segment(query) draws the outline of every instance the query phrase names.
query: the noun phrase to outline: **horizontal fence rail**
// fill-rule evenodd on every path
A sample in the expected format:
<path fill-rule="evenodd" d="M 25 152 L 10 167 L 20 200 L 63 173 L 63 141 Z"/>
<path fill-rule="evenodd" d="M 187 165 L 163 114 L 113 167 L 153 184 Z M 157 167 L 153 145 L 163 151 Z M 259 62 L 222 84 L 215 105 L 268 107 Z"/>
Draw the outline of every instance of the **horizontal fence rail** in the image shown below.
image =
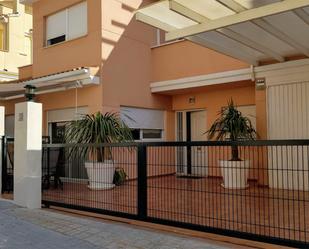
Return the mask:
<path fill-rule="evenodd" d="M 309 216 L 306 212 L 309 208 L 309 140 L 270 140 L 272 141 L 168 142 L 117 144 L 43 145 L 43 175 L 42 180 L 43 204 L 73 208 L 170 225 L 269 242 L 305 248 L 309 246 Z M 237 160 L 232 160 L 232 150 L 237 152 Z"/>

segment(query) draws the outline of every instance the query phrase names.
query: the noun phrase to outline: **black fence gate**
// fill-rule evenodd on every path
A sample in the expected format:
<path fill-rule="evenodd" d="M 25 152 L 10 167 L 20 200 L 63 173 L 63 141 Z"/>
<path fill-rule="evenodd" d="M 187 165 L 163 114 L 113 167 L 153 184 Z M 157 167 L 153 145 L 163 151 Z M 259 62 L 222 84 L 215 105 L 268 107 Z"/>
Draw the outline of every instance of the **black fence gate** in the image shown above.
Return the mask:
<path fill-rule="evenodd" d="M 12 137 L 3 136 L 1 139 L 1 146 L 0 150 L 1 154 L 2 178 L 2 188 L 1 190 L 2 194 L 5 193 L 12 193 L 14 189 L 14 138 Z M 48 136 L 43 136 L 42 139 L 42 144 L 49 144 L 50 142 L 50 137 Z"/>
<path fill-rule="evenodd" d="M 309 248 L 309 140 L 276 140 L 272 141 L 209 142 L 171 142 L 149 143 L 115 144 L 43 145 L 43 204 L 47 206 L 57 206 L 117 216 L 214 233 L 302 248 Z M 231 161 L 231 146 L 237 147 L 241 161 Z M 102 155 L 109 155 L 103 164 Z M 188 150 L 192 153 L 190 157 L 186 157 Z"/>
<path fill-rule="evenodd" d="M 14 184 L 13 182 L 14 176 L 13 178 L 14 166 L 14 139 L 15 138 L 3 136 L 5 137 L 2 137 L 1 146 L 1 150 L 2 170 L 2 193 L 8 193 L 13 192 L 13 188 Z"/>

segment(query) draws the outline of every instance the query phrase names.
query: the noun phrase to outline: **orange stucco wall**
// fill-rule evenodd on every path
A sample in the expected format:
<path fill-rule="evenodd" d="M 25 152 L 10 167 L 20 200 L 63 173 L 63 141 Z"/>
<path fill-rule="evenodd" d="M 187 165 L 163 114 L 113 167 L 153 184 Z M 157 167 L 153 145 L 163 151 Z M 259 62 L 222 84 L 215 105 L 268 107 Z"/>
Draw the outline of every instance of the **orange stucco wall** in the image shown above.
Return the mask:
<path fill-rule="evenodd" d="M 63 0 L 59 1 L 41 0 L 33 4 L 33 15 L 34 21 L 33 27 L 34 31 L 33 38 L 33 76 L 38 77 L 54 73 L 72 69 L 73 68 L 83 66 L 99 66 L 101 61 L 101 0 L 87 0 L 88 10 L 88 34 L 84 37 L 58 44 L 49 47 L 45 47 L 45 22 L 46 16 L 54 13 L 78 3 L 82 0 Z"/>
<path fill-rule="evenodd" d="M 218 111 L 223 107 L 227 105 L 228 100 L 232 98 L 237 105 L 255 105 L 255 85 L 251 82 L 240 82 L 238 83 L 233 83 L 221 85 L 206 87 L 202 89 L 183 94 L 175 95 L 173 97 L 173 110 L 182 110 L 207 109 L 207 124 L 205 124 L 205 129 L 209 128 L 212 123 L 216 119 Z M 189 97 L 195 97 L 195 103 L 189 103 Z"/>
<path fill-rule="evenodd" d="M 19 69 L 19 79 L 24 80 L 31 79 L 33 75 L 33 66 L 31 65 L 27 65 L 25 66 L 17 68 Z"/>
<path fill-rule="evenodd" d="M 151 70 L 151 47 L 154 43 L 156 34 L 155 30 L 151 27 L 136 21 L 134 17 L 134 11 L 150 1 L 133 0 L 129 1 L 125 4 L 121 1 L 113 0 L 104 0 L 102 3 L 102 55 L 103 101 L 103 105 L 106 110 L 113 109 L 118 109 L 120 105 L 150 108 L 167 109 L 171 109 L 171 98 L 168 96 L 152 95 L 150 90 Z"/>
<path fill-rule="evenodd" d="M 248 64 L 224 55 L 212 50 L 193 43 L 189 41 L 181 41 L 178 42 L 162 46 L 152 49 L 152 73 L 151 78 L 152 82 L 169 80 L 174 79 L 220 72 L 248 68 Z"/>
<path fill-rule="evenodd" d="M 34 49 L 32 71 L 21 68 L 21 76 L 30 76 L 34 78 L 69 70 L 76 67 L 87 66 L 98 66 L 100 70 L 100 85 L 79 89 L 77 89 L 77 106 L 88 106 L 89 112 L 119 110 L 120 106 L 130 106 L 168 110 L 171 109 L 171 97 L 151 94 L 149 83 L 151 72 L 151 48 L 155 40 L 156 31 L 150 27 L 134 20 L 134 11 L 143 5 L 153 1 L 132 0 L 125 4 L 116 0 L 87 0 L 88 6 L 88 34 L 84 37 L 54 45 L 49 47 L 45 47 L 44 40 L 46 15 L 47 16 L 82 1 L 80 0 L 64 0 L 60 1 L 40 0 L 33 5 L 34 23 L 34 33 L 33 37 Z M 61 91 L 37 96 L 37 101 L 43 103 L 44 114 L 49 110 L 76 107 L 76 90 Z M 24 100 L 19 100 L 8 101 L 4 104 L 7 108 L 6 114 L 14 114 L 14 104 Z M 47 124 L 42 124 L 45 129 Z M 44 123 L 46 119 L 44 115 Z"/>

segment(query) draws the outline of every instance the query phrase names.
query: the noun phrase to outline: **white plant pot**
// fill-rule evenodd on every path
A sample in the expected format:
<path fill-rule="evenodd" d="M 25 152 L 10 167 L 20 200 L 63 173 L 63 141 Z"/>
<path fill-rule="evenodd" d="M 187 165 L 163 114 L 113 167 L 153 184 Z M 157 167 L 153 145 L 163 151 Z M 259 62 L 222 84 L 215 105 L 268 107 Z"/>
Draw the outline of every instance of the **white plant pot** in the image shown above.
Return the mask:
<path fill-rule="evenodd" d="M 250 164 L 250 160 L 238 161 L 231 161 L 219 160 L 219 165 L 220 165 L 224 183 L 221 185 L 225 188 L 230 189 L 244 189 L 248 187 L 249 186 L 247 182 L 248 180 L 248 176 Z"/>
<path fill-rule="evenodd" d="M 87 171 L 89 182 L 88 188 L 94 190 L 104 190 L 113 188 L 115 186 L 113 183 L 114 173 L 115 171 L 114 162 L 110 160 L 107 160 L 103 162 L 85 162 L 85 166 Z"/>

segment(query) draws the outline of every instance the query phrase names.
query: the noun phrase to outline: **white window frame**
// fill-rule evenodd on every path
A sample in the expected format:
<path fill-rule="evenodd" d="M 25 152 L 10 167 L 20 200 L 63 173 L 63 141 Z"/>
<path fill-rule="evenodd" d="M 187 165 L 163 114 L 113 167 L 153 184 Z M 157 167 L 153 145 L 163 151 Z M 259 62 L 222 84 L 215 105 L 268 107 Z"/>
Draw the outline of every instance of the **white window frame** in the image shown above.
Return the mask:
<path fill-rule="evenodd" d="M 164 130 L 162 129 L 149 129 L 143 128 L 145 129 L 141 128 L 131 128 L 129 129 L 135 130 L 139 130 L 139 135 L 140 139 L 136 140 L 133 141 L 140 142 L 155 142 L 164 141 Z M 161 137 L 159 138 L 144 138 L 143 135 L 143 131 L 145 131 L 146 130 L 157 130 L 161 131 Z"/>
<path fill-rule="evenodd" d="M 83 1 L 81 2 L 76 4 L 69 7 L 65 9 L 63 9 L 55 13 L 48 16 L 46 16 L 45 27 L 45 46 L 48 47 L 63 43 L 64 42 L 65 42 L 73 40 L 86 36 L 88 33 L 88 5 L 87 1 Z M 82 3 L 86 4 L 86 28 L 85 32 L 75 37 L 71 38 L 70 39 L 69 22 L 69 13 L 70 9 L 77 6 L 77 5 L 84 4 Z M 63 41 L 52 44 L 49 44 L 49 40 L 50 41 L 59 37 L 55 37 L 48 40 L 47 33 L 48 30 L 47 23 L 48 18 L 53 16 L 64 11 L 65 11 L 66 18 L 65 29 L 65 40 Z"/>

